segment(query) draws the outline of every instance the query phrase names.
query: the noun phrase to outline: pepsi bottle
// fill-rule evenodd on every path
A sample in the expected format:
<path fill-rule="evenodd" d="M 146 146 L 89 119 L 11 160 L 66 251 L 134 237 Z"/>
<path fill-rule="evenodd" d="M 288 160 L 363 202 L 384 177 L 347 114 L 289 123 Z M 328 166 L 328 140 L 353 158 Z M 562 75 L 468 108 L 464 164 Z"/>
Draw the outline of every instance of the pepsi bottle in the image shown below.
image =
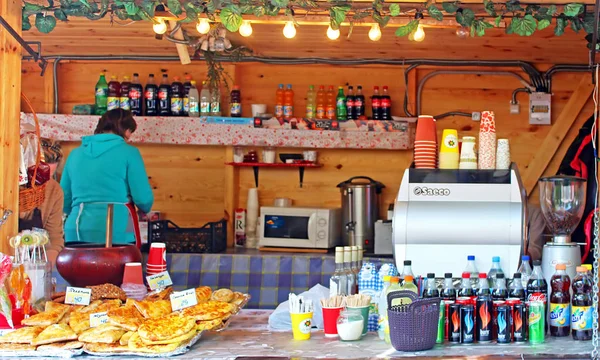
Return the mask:
<path fill-rule="evenodd" d="M 441 293 L 441 297 L 445 300 L 450 300 L 455 301 L 457 296 L 457 293 L 453 283 L 452 273 L 445 273 L 444 280 L 443 288 Z"/>
<path fill-rule="evenodd" d="M 508 290 L 507 290 L 505 278 L 503 273 L 497 273 L 496 276 L 496 282 L 492 295 L 494 300 L 506 300 L 508 297 Z"/>
<path fill-rule="evenodd" d="M 526 297 L 525 290 L 522 285 L 522 274 L 520 273 L 515 273 L 513 277 L 513 280 L 510 286 L 509 294 L 508 298 L 517 298 L 524 302 Z"/>
<path fill-rule="evenodd" d="M 435 274 L 433 273 L 428 273 L 427 276 L 427 280 L 426 287 L 423 293 L 423 298 L 434 298 L 439 297 L 440 294 L 435 281 Z"/>
<path fill-rule="evenodd" d="M 471 286 L 470 277 L 470 273 L 466 272 L 462 272 L 462 279 L 460 289 L 458 295 L 460 297 L 473 297 L 476 295 L 474 290 Z"/>

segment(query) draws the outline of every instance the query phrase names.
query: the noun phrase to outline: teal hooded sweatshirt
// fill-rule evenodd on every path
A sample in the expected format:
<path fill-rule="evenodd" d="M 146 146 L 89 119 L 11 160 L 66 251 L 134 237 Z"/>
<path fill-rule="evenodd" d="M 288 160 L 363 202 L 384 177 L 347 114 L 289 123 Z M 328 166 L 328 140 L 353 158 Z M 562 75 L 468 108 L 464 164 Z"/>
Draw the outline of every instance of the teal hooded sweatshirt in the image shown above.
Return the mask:
<path fill-rule="evenodd" d="M 138 149 L 128 144 L 122 137 L 112 134 L 99 134 L 82 138 L 82 145 L 71 152 L 66 162 L 61 179 L 61 186 L 64 192 L 64 212 L 68 215 L 65 225 L 65 240 L 66 244 L 74 242 L 105 243 L 107 204 L 114 203 L 113 244 L 124 244 L 136 242 L 132 224 L 125 203 L 133 202 L 142 212 L 150 212 L 154 199 L 141 154 Z"/>

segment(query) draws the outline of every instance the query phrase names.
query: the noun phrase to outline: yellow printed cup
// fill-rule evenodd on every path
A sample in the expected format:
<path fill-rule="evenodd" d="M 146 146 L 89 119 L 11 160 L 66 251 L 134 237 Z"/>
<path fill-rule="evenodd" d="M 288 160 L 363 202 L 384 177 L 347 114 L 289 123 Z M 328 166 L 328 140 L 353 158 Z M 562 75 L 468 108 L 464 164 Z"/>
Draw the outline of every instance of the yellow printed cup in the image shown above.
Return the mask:
<path fill-rule="evenodd" d="M 444 129 L 443 131 L 441 144 L 440 147 L 440 153 L 454 153 L 459 154 L 459 143 L 457 130 L 453 129 Z"/>
<path fill-rule="evenodd" d="M 291 313 L 291 320 L 293 335 L 294 340 L 306 340 L 310 339 L 311 335 L 312 320 L 313 312 L 307 313 Z"/>

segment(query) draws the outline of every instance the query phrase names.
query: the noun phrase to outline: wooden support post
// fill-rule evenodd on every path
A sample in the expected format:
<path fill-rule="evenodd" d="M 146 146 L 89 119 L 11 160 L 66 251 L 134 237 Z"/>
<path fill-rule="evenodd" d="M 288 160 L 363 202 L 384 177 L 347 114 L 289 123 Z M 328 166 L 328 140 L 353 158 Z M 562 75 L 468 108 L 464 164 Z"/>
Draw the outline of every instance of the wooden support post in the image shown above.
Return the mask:
<path fill-rule="evenodd" d="M 525 173 L 523 180 L 524 185 L 527 190 L 527 194 L 530 195 L 535 187 L 539 179 L 543 174 L 555 153 L 564 139 L 569 129 L 575 121 L 589 98 L 593 90 L 593 85 L 590 76 L 584 75 L 567 103 L 558 117 L 555 123 L 539 149 L 532 159 Z"/>
<path fill-rule="evenodd" d="M 17 41 L 10 36 L 7 31 L 1 28 L 0 33 L 0 208 L 13 210 L 13 214 L 9 217 L 7 222 L 0 229 L 0 252 L 12 254 L 8 241 L 9 237 L 15 235 L 18 229 L 18 173 L 20 157 L 19 132 L 20 98 L 21 86 L 21 47 Z M 16 0 L 0 0 L 0 14 L 20 35 L 21 31 L 21 2 Z"/>
<path fill-rule="evenodd" d="M 415 115 L 419 115 L 419 109 L 416 108 L 417 87 L 418 79 L 418 69 L 414 68 L 408 75 L 408 81 L 407 88 L 404 90 L 407 91 L 408 97 L 408 108 L 411 113 Z M 404 114 L 407 116 L 409 114 Z M 405 70 L 406 72 L 406 67 Z"/>
<path fill-rule="evenodd" d="M 187 46 L 182 44 L 175 44 L 180 60 L 183 65 L 186 65 L 191 63 L 191 61 Z M 184 40 L 183 32 L 181 28 L 174 33 L 173 37 L 178 40 Z M 176 25 L 176 21 L 167 20 L 170 30 L 174 29 Z"/>
<path fill-rule="evenodd" d="M 235 210 L 238 206 L 237 204 L 239 200 L 239 167 L 233 166 L 225 166 L 225 190 L 224 205 L 225 211 L 229 216 L 227 227 L 227 247 L 234 247 L 235 229 Z M 228 162 L 233 160 L 234 146 L 227 146 L 225 152 L 225 160 Z"/>

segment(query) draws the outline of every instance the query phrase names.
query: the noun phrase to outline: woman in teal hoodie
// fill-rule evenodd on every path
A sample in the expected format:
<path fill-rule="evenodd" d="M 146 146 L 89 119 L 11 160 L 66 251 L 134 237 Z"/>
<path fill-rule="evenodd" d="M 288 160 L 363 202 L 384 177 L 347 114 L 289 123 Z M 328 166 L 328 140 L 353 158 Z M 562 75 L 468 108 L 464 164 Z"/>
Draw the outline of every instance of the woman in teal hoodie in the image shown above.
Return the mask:
<path fill-rule="evenodd" d="M 66 162 L 61 179 L 61 186 L 64 192 L 64 211 L 68 215 L 65 225 L 65 242 L 104 243 L 106 231 L 107 204 L 114 204 L 113 244 L 129 244 L 135 241 L 132 223 L 127 205 L 132 203 L 144 213 L 150 212 L 154 199 L 141 154 L 137 148 L 127 144 L 127 142 L 137 126 L 131 112 L 120 109 L 115 109 L 105 113 L 98 122 L 94 135 L 82 137 L 82 145 L 71 152 Z"/>

